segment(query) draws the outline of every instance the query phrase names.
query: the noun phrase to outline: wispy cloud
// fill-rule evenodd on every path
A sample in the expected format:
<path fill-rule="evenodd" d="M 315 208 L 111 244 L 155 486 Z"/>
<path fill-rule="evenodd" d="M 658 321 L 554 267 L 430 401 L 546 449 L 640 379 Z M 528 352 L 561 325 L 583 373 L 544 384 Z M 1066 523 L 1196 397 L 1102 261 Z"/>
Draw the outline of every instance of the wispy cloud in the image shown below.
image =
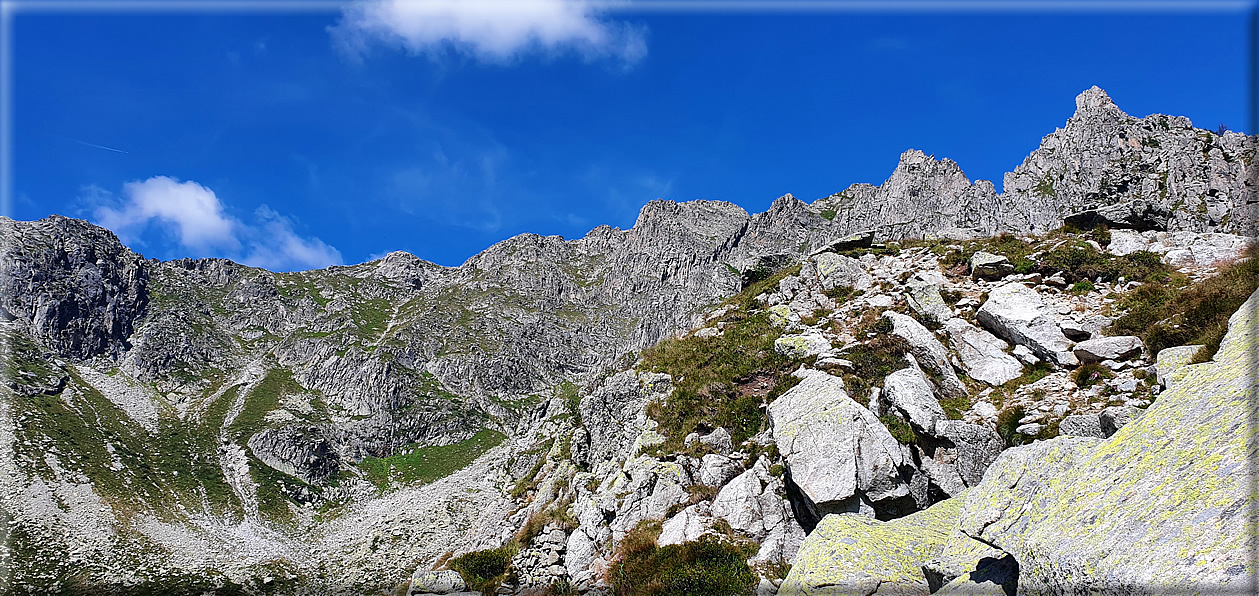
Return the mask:
<path fill-rule="evenodd" d="M 227 214 L 223 203 L 213 190 L 194 181 L 182 181 L 168 176 L 157 176 L 141 181 L 124 183 L 120 197 L 96 187 L 87 187 L 81 199 L 94 205 L 93 218 L 97 223 L 114 231 L 124 242 L 144 244 L 143 237 L 148 230 L 155 227 L 165 232 L 183 252 L 190 252 L 195 256 L 220 256 L 234 259 L 249 265 L 280 270 L 320 268 L 344 262 L 339 251 L 316 237 L 303 237 L 294 232 L 292 220 L 263 205 L 254 212 L 254 223 L 248 224 Z"/>
<path fill-rule="evenodd" d="M 628 23 L 608 20 L 600 16 L 600 7 L 606 9 L 607 3 L 597 4 L 589 0 L 358 0 L 345 8 L 338 24 L 329 29 L 336 43 L 352 57 L 361 58 L 372 43 L 402 48 L 414 54 L 437 55 L 451 49 L 489 63 L 507 63 L 528 52 L 557 53 L 573 49 L 588 60 L 611 56 L 632 65 L 646 55 L 645 29 Z"/>

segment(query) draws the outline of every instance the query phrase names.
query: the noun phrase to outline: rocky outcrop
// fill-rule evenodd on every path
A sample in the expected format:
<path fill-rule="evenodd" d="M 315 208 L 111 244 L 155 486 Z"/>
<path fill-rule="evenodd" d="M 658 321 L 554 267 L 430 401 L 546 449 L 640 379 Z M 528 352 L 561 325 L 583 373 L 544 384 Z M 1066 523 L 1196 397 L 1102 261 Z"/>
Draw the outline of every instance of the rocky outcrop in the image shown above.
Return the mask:
<path fill-rule="evenodd" d="M 1108 360 L 1121 361 L 1140 355 L 1144 349 L 1144 345 L 1139 337 L 1131 336 L 1116 336 L 1112 337 L 1100 337 L 1082 341 L 1074 346 L 1073 353 L 1082 363 L 1096 363 Z"/>
<path fill-rule="evenodd" d="M 1259 412 L 1253 399 L 1259 383 L 1253 374 L 1259 325 L 1259 295 L 1257 291 L 1229 321 L 1229 331 L 1212 362 L 1198 365 L 1156 401 L 1141 418 L 1124 426 L 1111 439 L 1061 438 L 1006 451 L 992 467 L 982 483 L 968 493 L 961 528 L 967 534 L 1013 555 L 1019 561 L 1019 589 L 1030 593 L 1080 591 L 1142 594 L 1242 590 L 1259 571 L 1251 555 L 1259 545 L 1259 538 L 1249 530 L 1255 498 L 1249 474 L 1255 455 L 1248 424 Z"/>
<path fill-rule="evenodd" d="M 35 337 L 66 357 L 81 359 L 103 356 L 119 359 L 131 345 L 130 340 L 137 320 L 144 313 L 149 300 L 148 283 L 150 265 L 142 257 L 123 246 L 113 233 L 83 221 L 59 216 L 53 216 L 37 222 L 18 222 L 0 216 L 0 311 L 0 318 L 18 320 Z"/>
<path fill-rule="evenodd" d="M 964 371 L 972 378 L 996 386 L 1001 385 L 1020 376 L 1022 372 L 1022 363 L 1004 351 L 1009 347 L 1007 343 L 987 332 L 959 318 L 951 318 L 944 322 L 944 328 L 948 335 L 951 346 L 956 350 Z"/>
<path fill-rule="evenodd" d="M 1197 233 L 1189 231 L 1173 232 L 1138 232 L 1130 230 L 1113 230 L 1107 251 L 1120 256 L 1146 251 L 1161 255 L 1165 261 L 1174 266 L 1212 267 L 1243 257 L 1247 248 L 1255 243 L 1255 238 L 1241 235 L 1218 233 Z"/>

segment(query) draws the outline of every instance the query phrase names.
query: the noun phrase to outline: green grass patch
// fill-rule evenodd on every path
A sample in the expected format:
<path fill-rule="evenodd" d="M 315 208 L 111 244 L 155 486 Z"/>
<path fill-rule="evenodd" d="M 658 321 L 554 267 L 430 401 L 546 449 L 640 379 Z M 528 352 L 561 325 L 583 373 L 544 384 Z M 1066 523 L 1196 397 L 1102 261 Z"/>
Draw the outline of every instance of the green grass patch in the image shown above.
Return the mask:
<path fill-rule="evenodd" d="M 366 457 L 358 464 L 368 480 L 381 489 L 387 488 L 391 482 L 399 482 L 404 484 L 429 483 L 458 471 L 503 441 L 506 437 L 501 432 L 483 428 L 470 438 L 450 445 L 425 447 L 411 446 L 396 454 L 384 458 Z"/>
<path fill-rule="evenodd" d="M 1104 380 L 1109 379 L 1114 377 L 1114 373 L 1104 366 L 1096 363 L 1091 363 L 1080 366 L 1071 373 L 1071 378 L 1078 387 L 1084 388 L 1104 382 Z"/>
<path fill-rule="evenodd" d="M 820 212 L 821 217 L 826 220 L 831 221 L 836 217 L 837 211 L 833 209 L 825 209 Z"/>
<path fill-rule="evenodd" d="M 893 415 L 886 415 L 879 418 L 886 427 L 894 439 L 903 444 L 916 444 L 919 440 L 917 435 L 910 424 L 899 416 Z"/>
<path fill-rule="evenodd" d="M 1018 433 L 1016 429 L 1020 426 L 1019 422 L 1026 414 L 1024 408 L 1020 406 L 1004 409 L 998 415 L 996 426 L 996 431 L 1005 441 L 1008 446 L 1016 446 L 1025 443 L 1025 436 Z"/>
<path fill-rule="evenodd" d="M 263 429 L 266 414 L 278 408 L 282 396 L 301 393 L 303 389 L 293 378 L 292 371 L 286 368 L 273 368 L 268 371 L 263 379 L 246 395 L 244 405 L 240 413 L 227 428 L 228 435 L 234 439 L 240 438 L 244 440 Z"/>

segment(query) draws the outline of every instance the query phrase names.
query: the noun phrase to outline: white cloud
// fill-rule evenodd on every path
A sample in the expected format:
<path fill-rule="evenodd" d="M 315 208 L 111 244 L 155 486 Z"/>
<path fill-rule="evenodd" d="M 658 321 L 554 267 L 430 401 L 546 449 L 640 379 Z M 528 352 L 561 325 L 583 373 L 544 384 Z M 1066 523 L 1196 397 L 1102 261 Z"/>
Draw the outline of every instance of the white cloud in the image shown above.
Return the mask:
<path fill-rule="evenodd" d="M 261 205 L 254 213 L 261 223 L 260 227 L 251 231 L 254 238 L 250 241 L 251 253 L 242 259 L 245 264 L 274 270 L 321 268 L 342 263 L 342 257 L 338 250 L 328 245 L 317 237 L 303 238 L 294 233 L 289 219 L 277 213 L 265 205 Z"/>
<path fill-rule="evenodd" d="M 340 252 L 316 237 L 304 238 L 295 233 L 290 219 L 262 204 L 255 212 L 256 224 L 247 224 L 226 214 L 223 203 L 212 190 L 194 181 L 183 181 L 165 176 L 156 176 L 146 180 L 129 182 L 123 185 L 121 198 L 94 186 L 85 188 L 83 201 L 97 205 L 93 213 L 96 223 L 112 230 L 126 243 L 146 244 L 141 237 L 151 225 L 166 229 L 184 252 L 196 256 L 217 256 L 231 258 L 249 265 L 279 270 L 320 268 L 343 263 Z"/>
<path fill-rule="evenodd" d="M 152 221 L 174 228 L 179 237 L 179 243 L 186 247 L 203 251 L 217 248 L 234 249 L 240 247 L 234 232 L 235 222 L 223 214 L 222 204 L 212 190 L 192 181 L 181 182 L 167 176 L 156 176 L 144 181 L 127 182 L 123 187 L 124 203 L 118 208 L 103 206 L 97 208 L 94 214 L 99 224 L 116 232 L 125 239 L 137 234 Z"/>
<path fill-rule="evenodd" d="M 568 49 L 576 50 L 588 59 L 607 56 L 619 58 L 628 64 L 640 60 L 646 53 L 644 30 L 627 23 L 609 21 L 599 18 L 595 5 L 589 0 L 358 0 L 344 9 L 340 22 L 329 29 L 337 43 L 352 56 L 360 57 L 372 41 L 401 47 L 415 54 L 431 54 L 452 48 L 486 62 L 504 63 L 525 52 L 536 51 L 555 53 Z"/>

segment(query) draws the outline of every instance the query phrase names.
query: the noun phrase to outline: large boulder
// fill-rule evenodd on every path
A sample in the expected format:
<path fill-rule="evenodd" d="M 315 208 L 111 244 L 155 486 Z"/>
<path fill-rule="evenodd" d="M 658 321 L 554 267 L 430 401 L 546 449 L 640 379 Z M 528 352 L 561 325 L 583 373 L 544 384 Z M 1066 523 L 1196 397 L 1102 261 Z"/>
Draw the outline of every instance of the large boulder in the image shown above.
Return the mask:
<path fill-rule="evenodd" d="M 1082 363 L 1094 363 L 1109 360 L 1121 361 L 1137 356 L 1142 353 L 1144 346 L 1140 338 L 1135 336 L 1116 336 L 1091 339 L 1076 344 L 1073 350 L 1074 354 Z"/>
<path fill-rule="evenodd" d="M 810 258 L 815 266 L 819 281 L 825 291 L 838 287 L 849 287 L 859 290 L 869 289 L 873 284 L 873 278 L 865 270 L 860 261 L 855 259 L 830 252 L 823 252 Z"/>
<path fill-rule="evenodd" d="M 1259 414 L 1259 377 L 1254 375 L 1259 324 L 1259 295 L 1257 291 L 1230 320 L 1228 332 L 1213 362 L 1190 367 L 1190 373 L 1161 395 L 1143 416 L 1120 429 L 1108 440 L 1062 437 L 1006 451 L 990 469 L 983 483 L 969 491 L 960 527 L 966 534 L 1011 554 L 1018 560 L 1020 593 L 1242 593 L 1259 573 L 1253 554 L 1259 547 L 1259 535 L 1253 531 L 1253 513 L 1256 503 L 1252 472 L 1256 458 L 1251 423 Z"/>
<path fill-rule="evenodd" d="M 417 569 L 411 578 L 409 594 L 421 593 L 448 594 L 463 592 L 466 588 L 465 581 L 458 572 L 451 570 L 442 570 L 430 571 Z"/>
<path fill-rule="evenodd" d="M 892 334 L 903 338 L 908 344 L 919 365 L 939 383 L 939 389 L 943 397 L 958 397 L 966 395 L 965 387 L 957 376 L 948 360 L 948 352 L 933 333 L 912 317 L 891 311 L 887 311 L 882 316 L 892 324 Z"/>
<path fill-rule="evenodd" d="M 951 318 L 944 322 L 944 328 L 948 335 L 951 345 L 956 352 L 965 371 L 971 378 L 996 386 L 1017 378 L 1022 375 L 1022 364 L 1015 358 L 1004 351 L 1010 345 L 990 333 L 959 318 Z"/>
<path fill-rule="evenodd" d="M 1053 310 L 1048 307 L 1037 292 L 1018 282 L 1011 282 L 997 287 L 990 292 L 988 300 L 982 305 L 977 313 L 979 323 L 996 335 L 1008 341 L 1027 347 L 1040 358 L 1065 366 L 1075 366 L 1079 361 L 1071 351 L 1073 343 L 1063 334 Z"/>
<path fill-rule="evenodd" d="M 1109 435 L 1102 429 L 1099 413 L 1079 414 L 1068 415 L 1059 422 L 1059 436 L 1066 436 L 1100 438 L 1105 438 Z"/>
<path fill-rule="evenodd" d="M 818 332 L 798 335 L 785 335 L 776 339 L 774 343 L 774 351 L 790 358 L 803 358 L 828 354 L 834 351 L 833 347 L 829 341 Z"/>
<path fill-rule="evenodd" d="M 869 248 L 873 243 L 875 233 L 872 229 L 866 231 L 858 232 L 829 242 L 812 254 L 816 255 L 826 252 L 841 252 L 849 250 L 864 248 Z"/>
<path fill-rule="evenodd" d="M 890 507 L 909 494 L 909 487 L 899 471 L 906 463 L 904 452 L 881 421 L 869 410 L 850 399 L 840 378 L 815 370 L 803 370 L 801 382 L 775 400 L 768 408 L 774 442 L 785 460 L 791 482 L 801 492 L 802 524 L 814 523 L 827 513 L 867 511 L 879 506 Z"/>
<path fill-rule="evenodd" d="M 938 593 L 945 585 L 953 585 L 949 592 L 959 595 L 974 596 L 981 594 L 992 594 L 996 596 L 1013 596 L 1017 587 L 1017 564 L 1009 554 L 975 540 L 955 529 L 948 539 L 939 555 L 923 564 L 922 570 L 932 593 Z"/>
<path fill-rule="evenodd" d="M 936 422 L 946 419 L 946 415 L 933 393 L 931 386 L 919 369 L 910 367 L 892 373 L 885 378 L 883 390 L 880 395 L 883 402 L 903 413 L 913 427 L 920 433 L 934 434 Z"/>
<path fill-rule="evenodd" d="M 972 255 L 970 262 L 971 274 L 974 279 L 998 280 L 1014 272 L 1014 266 L 1006 257 L 982 251 L 978 251 Z"/>
<path fill-rule="evenodd" d="M 767 459 L 763 456 L 750 468 L 724 486 L 711 503 L 710 512 L 712 516 L 725 520 L 732 529 L 755 540 L 760 546 L 757 554 L 751 559 L 755 562 L 782 563 L 793 561 L 805 537 L 804 531 L 795 519 L 790 503 L 786 499 L 786 489 L 782 478 L 771 474 Z"/>
<path fill-rule="evenodd" d="M 935 558 L 941 553 L 953 530 L 961 507 L 961 499 L 948 499 L 920 512 L 886 522 L 851 514 L 827 515 L 805 540 L 790 572 L 778 592 L 779 596 L 827 596 L 857 594 L 928 594 L 929 586 L 922 569 L 924 563 Z"/>
<path fill-rule="evenodd" d="M 940 420 L 936 425 L 934 434 L 937 438 L 946 443 L 937 447 L 936 451 L 938 455 L 943 451 L 956 467 L 958 475 L 967 487 L 978 485 L 984 477 L 986 471 L 1005 448 L 1004 440 L 993 430 L 983 425 L 967 423 L 959 420 Z"/>

